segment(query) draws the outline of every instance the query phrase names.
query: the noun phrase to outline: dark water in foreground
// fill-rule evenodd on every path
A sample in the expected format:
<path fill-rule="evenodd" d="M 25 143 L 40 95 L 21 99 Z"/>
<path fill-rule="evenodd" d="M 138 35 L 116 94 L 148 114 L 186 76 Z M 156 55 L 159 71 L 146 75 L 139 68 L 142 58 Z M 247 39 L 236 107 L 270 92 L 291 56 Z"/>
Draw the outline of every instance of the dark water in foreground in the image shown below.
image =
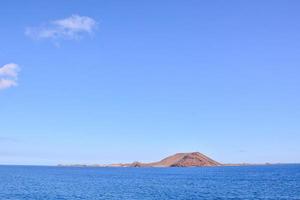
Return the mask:
<path fill-rule="evenodd" d="M 48 200 L 63 199 L 78 200 L 76 199 L 135 200 L 144 200 L 155 199 L 159 200 L 170 199 L 190 200 L 195 199 L 300 199 L 300 165 L 275 165 L 272 166 L 230 167 L 196 168 L 76 168 L 44 167 L 4 166 L 0 166 L 0 199 L 6 200 L 13 199 Z"/>

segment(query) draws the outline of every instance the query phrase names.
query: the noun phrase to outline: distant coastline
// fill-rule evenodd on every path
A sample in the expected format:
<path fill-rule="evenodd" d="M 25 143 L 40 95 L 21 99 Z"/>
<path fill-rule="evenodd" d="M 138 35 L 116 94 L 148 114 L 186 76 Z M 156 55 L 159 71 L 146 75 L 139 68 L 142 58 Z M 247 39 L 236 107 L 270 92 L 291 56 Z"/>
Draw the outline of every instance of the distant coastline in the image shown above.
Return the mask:
<path fill-rule="evenodd" d="M 270 162 L 262 163 L 231 163 L 223 164 L 216 161 L 208 157 L 201 153 L 197 152 L 192 152 L 190 153 L 177 153 L 173 155 L 167 157 L 157 162 L 146 163 L 138 162 L 138 161 L 130 163 L 126 163 L 104 164 L 59 164 L 56 166 L 63 167 L 209 167 L 226 166 L 230 167 L 239 166 L 258 166 L 273 165 L 284 164 L 282 163 L 268 163 Z M 297 163 L 292 163 L 295 164 Z"/>

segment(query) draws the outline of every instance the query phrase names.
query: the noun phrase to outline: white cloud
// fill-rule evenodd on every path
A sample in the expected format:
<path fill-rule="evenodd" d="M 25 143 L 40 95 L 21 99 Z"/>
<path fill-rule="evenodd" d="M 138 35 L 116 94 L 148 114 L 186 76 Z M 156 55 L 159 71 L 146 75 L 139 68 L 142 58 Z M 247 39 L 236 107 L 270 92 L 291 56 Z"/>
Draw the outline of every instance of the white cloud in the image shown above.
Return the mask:
<path fill-rule="evenodd" d="M 18 65 L 14 63 L 10 63 L 5 65 L 1 67 L 0 68 L 0 90 L 3 89 L 9 88 L 10 87 L 17 86 L 18 73 L 19 71 L 20 70 Z"/>
<path fill-rule="evenodd" d="M 35 39 L 56 39 L 54 40 L 63 39 L 68 39 L 70 40 L 77 39 L 81 38 L 84 34 L 92 34 L 95 29 L 97 25 L 97 22 L 93 19 L 89 17 L 85 16 L 73 15 L 69 17 L 64 19 L 56 20 L 49 22 L 46 24 L 42 26 L 36 27 L 27 27 L 25 31 L 25 34 Z"/>
<path fill-rule="evenodd" d="M 59 20 L 54 21 L 53 23 L 65 29 L 75 32 L 81 31 L 92 32 L 93 29 L 96 24 L 95 20 L 89 17 L 74 15 L 73 15 L 70 17 L 65 19 Z"/>

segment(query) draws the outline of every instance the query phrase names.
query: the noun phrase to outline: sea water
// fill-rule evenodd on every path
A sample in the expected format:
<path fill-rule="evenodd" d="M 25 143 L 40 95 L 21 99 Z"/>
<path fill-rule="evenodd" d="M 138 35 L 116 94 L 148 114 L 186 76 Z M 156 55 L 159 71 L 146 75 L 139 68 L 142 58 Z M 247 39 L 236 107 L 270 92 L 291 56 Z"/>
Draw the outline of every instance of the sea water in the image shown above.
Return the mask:
<path fill-rule="evenodd" d="M 147 200 L 154 199 L 158 200 L 173 199 L 186 200 L 209 199 L 266 199 L 271 200 L 296 199 L 300 199 L 300 165 L 272 165 L 268 166 L 256 166 L 222 167 L 184 168 L 91 168 L 69 167 L 48 167 L 26 166 L 0 166 L 0 199 L 3 200 L 61 200 L 65 199 L 72 200 L 80 200 L 84 199 L 91 200 L 95 199 L 116 200 Z"/>

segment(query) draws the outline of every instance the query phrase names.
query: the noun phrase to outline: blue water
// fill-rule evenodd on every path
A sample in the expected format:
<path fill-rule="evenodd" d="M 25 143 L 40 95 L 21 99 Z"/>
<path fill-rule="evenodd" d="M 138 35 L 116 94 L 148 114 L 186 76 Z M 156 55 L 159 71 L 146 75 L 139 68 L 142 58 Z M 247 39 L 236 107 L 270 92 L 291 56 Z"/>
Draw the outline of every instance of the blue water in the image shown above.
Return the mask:
<path fill-rule="evenodd" d="M 55 167 L 9 166 L 0 166 L 0 199 L 7 200 L 27 199 L 34 200 L 44 200 L 67 199 L 73 200 L 86 199 L 90 200 L 94 199 L 117 200 L 146 200 L 155 199 L 159 200 L 170 199 L 188 200 L 201 199 L 300 199 L 300 165 L 274 165 L 272 166 L 226 167 L 186 168 L 89 168 Z"/>

